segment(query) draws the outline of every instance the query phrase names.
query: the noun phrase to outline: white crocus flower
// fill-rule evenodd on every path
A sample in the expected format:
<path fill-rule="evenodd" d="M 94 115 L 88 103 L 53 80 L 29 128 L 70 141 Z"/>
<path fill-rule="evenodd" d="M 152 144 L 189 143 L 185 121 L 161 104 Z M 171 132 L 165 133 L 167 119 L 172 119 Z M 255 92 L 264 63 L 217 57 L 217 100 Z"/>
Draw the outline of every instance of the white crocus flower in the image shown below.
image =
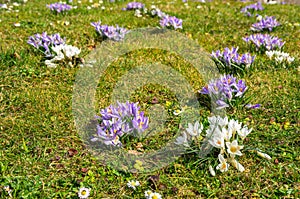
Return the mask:
<path fill-rule="evenodd" d="M 222 172 L 226 172 L 227 171 L 229 166 L 225 159 L 224 159 L 223 155 L 219 154 L 218 157 L 218 158 L 220 162 L 220 163 L 216 168 L 216 169 L 221 171 Z"/>
<path fill-rule="evenodd" d="M 275 52 L 273 51 L 266 51 L 266 54 L 269 58 L 270 60 L 272 58 Z"/>
<path fill-rule="evenodd" d="M 234 136 L 236 132 L 237 133 L 239 131 L 240 131 L 242 124 L 235 120 L 231 119 L 228 124 L 228 129 L 232 131 L 232 135 Z"/>
<path fill-rule="evenodd" d="M 138 17 L 142 17 L 141 11 L 138 9 L 136 9 L 135 12 L 134 16 Z"/>
<path fill-rule="evenodd" d="M 209 143 L 216 148 L 217 148 L 223 149 L 225 147 L 224 142 L 224 137 L 220 134 L 216 134 L 216 136 L 215 134 L 211 140 L 209 140 Z"/>
<path fill-rule="evenodd" d="M 175 144 L 180 145 L 182 145 L 186 147 L 190 147 L 189 146 L 186 133 L 184 132 L 183 131 L 182 136 L 177 137 L 176 140 Z"/>
<path fill-rule="evenodd" d="M 79 55 L 81 51 L 80 49 L 74 46 L 70 45 L 64 45 L 63 47 L 63 51 L 68 58 L 71 59 L 74 57 Z"/>
<path fill-rule="evenodd" d="M 186 130 L 190 136 L 194 137 L 198 137 L 202 131 L 203 129 L 203 125 L 198 122 L 200 121 L 196 121 L 194 125 L 193 126 L 190 122 L 188 125 L 188 128 Z"/>
<path fill-rule="evenodd" d="M 219 116 L 211 116 L 213 117 L 208 117 L 208 122 L 209 120 L 210 125 L 219 125 L 221 127 L 226 126 L 228 124 L 228 120 L 227 116 L 223 118 L 222 118 Z"/>
<path fill-rule="evenodd" d="M 252 129 L 251 127 L 249 130 L 247 126 L 244 126 L 239 132 L 238 130 L 238 135 L 243 139 L 245 139 L 246 136 L 251 133 Z"/>
<path fill-rule="evenodd" d="M 209 168 L 210 174 L 213 176 L 217 175 L 216 174 L 212 166 L 210 164 Z"/>
<path fill-rule="evenodd" d="M 257 151 L 257 154 L 262 157 L 267 159 L 270 160 L 272 159 L 268 154 L 260 152 L 261 151 Z"/>
<path fill-rule="evenodd" d="M 283 63 L 282 62 L 284 58 L 283 56 L 277 56 L 276 58 L 275 56 L 275 61 L 279 63 Z"/>
<path fill-rule="evenodd" d="M 239 146 L 237 140 L 234 140 L 232 143 L 228 142 L 226 142 L 227 150 L 228 153 L 233 155 L 237 155 L 241 156 L 243 154 L 239 151 L 244 148 L 242 147 L 244 146 Z"/>
<path fill-rule="evenodd" d="M 46 66 L 52 68 L 56 68 L 57 66 L 58 65 L 52 62 L 54 61 L 50 60 L 45 60 L 45 62 Z"/>
<path fill-rule="evenodd" d="M 241 165 L 238 161 L 233 158 L 230 160 L 230 162 L 234 168 L 235 167 L 239 172 L 243 172 L 245 169 L 243 165 Z"/>
<path fill-rule="evenodd" d="M 290 55 L 287 59 L 287 61 L 289 64 L 293 62 L 295 58 L 294 57 L 290 57 Z"/>
<path fill-rule="evenodd" d="M 225 140 L 228 141 L 231 139 L 232 135 L 232 129 L 223 127 L 222 130 L 222 134 Z"/>

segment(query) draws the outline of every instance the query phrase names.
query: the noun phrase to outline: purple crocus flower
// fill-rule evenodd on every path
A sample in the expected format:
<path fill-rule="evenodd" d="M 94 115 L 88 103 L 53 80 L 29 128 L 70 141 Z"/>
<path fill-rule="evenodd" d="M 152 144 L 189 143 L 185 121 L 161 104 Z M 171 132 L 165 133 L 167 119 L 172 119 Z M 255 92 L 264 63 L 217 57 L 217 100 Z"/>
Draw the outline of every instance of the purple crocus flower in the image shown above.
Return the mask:
<path fill-rule="evenodd" d="M 56 46 L 63 44 L 65 44 L 65 39 L 62 39 L 58 33 L 51 35 L 49 35 L 45 32 L 41 33 L 43 34 L 35 34 L 34 36 L 30 36 L 27 42 L 29 44 L 38 49 L 42 50 L 46 56 L 47 57 L 52 57 L 54 56 L 51 51 L 50 48 Z"/>
<path fill-rule="evenodd" d="M 65 3 L 54 3 L 46 6 L 50 9 L 50 10 L 54 12 L 59 13 L 71 10 L 72 8 L 72 6 Z"/>
<path fill-rule="evenodd" d="M 251 28 L 251 30 L 257 31 L 261 31 L 266 30 L 272 31 L 274 27 L 280 26 L 280 23 L 274 18 L 276 17 L 270 16 L 271 17 L 267 16 L 266 17 L 262 19 L 258 22 L 253 24 Z"/>
<path fill-rule="evenodd" d="M 142 3 L 138 2 L 131 2 L 127 4 L 126 8 L 123 9 L 125 10 L 131 10 L 142 9 L 146 6 Z"/>
<path fill-rule="evenodd" d="M 111 105 L 104 109 L 100 110 L 101 116 L 96 116 L 99 123 L 97 126 L 97 130 L 96 137 L 92 138 L 91 141 L 95 141 L 99 139 L 103 141 L 107 145 L 121 146 L 120 138 L 125 134 L 130 134 L 134 132 L 141 133 L 147 129 L 149 124 L 148 118 L 144 116 L 144 112 L 139 111 L 140 108 L 137 103 L 132 103 L 128 102 L 124 103 L 120 103 L 116 106 Z"/>
<path fill-rule="evenodd" d="M 105 25 L 101 25 L 101 22 L 92 22 L 91 25 L 96 28 L 95 29 L 98 34 L 105 39 L 111 39 L 109 40 L 119 41 L 123 39 L 124 39 L 125 35 L 129 32 L 127 29 L 119 27 L 118 24 L 116 27 L 112 26 Z"/>
<path fill-rule="evenodd" d="M 217 109 L 220 109 L 232 106 L 232 102 L 242 98 L 247 90 L 247 88 L 246 83 L 242 80 L 238 80 L 232 75 L 221 75 L 220 78 L 216 79 L 210 81 L 209 84 L 204 87 L 203 87 L 201 91 L 198 91 L 202 94 L 209 95 L 211 98 L 212 102 L 216 104 L 217 105 Z"/>
<path fill-rule="evenodd" d="M 160 20 L 160 25 L 163 27 L 172 28 L 176 29 L 175 30 L 180 28 L 181 30 L 182 28 L 182 20 L 177 18 L 174 16 L 166 16 Z"/>
<path fill-rule="evenodd" d="M 263 52 L 273 50 L 278 50 L 282 48 L 285 43 L 280 38 L 266 34 L 260 34 L 261 33 L 257 34 L 251 35 L 242 39 L 244 40 L 244 41 L 251 44 L 251 43 L 255 45 L 257 51 L 261 51 Z"/>
<path fill-rule="evenodd" d="M 244 54 L 238 54 L 238 48 L 239 47 L 235 48 L 234 47 L 230 49 L 226 47 L 222 53 L 220 50 L 214 51 L 216 52 L 212 51 L 211 57 L 215 62 L 221 72 L 228 72 L 234 73 L 238 70 L 242 70 L 250 68 L 250 67 L 253 63 L 255 59 L 255 56 L 250 56 L 252 55 L 248 53 Z"/>
<path fill-rule="evenodd" d="M 261 3 L 259 1 L 258 3 L 252 4 L 245 7 L 241 9 L 241 12 L 248 16 L 252 16 L 252 13 L 255 11 L 263 10 L 265 8 L 263 8 Z"/>
<path fill-rule="evenodd" d="M 253 105 L 252 104 L 248 104 L 244 107 L 251 109 L 256 109 L 261 107 L 261 104 L 257 104 Z"/>
<path fill-rule="evenodd" d="M 234 86 L 236 87 L 236 91 L 235 89 L 236 94 L 235 97 L 238 97 L 243 95 L 247 89 L 249 87 L 247 87 L 245 82 L 243 80 L 239 80 Z"/>
<path fill-rule="evenodd" d="M 139 117 L 135 118 L 134 119 L 132 122 L 133 126 L 138 132 L 139 133 L 145 131 L 148 127 L 148 118 L 144 117 L 142 113 Z"/>

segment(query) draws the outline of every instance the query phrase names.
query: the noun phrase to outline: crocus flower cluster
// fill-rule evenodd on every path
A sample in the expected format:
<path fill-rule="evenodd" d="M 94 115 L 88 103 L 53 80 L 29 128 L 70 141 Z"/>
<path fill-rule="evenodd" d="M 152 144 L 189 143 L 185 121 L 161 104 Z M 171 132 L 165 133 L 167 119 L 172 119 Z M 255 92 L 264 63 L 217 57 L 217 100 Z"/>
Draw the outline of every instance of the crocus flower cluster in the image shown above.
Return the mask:
<path fill-rule="evenodd" d="M 272 31 L 274 27 L 280 26 L 280 23 L 274 18 L 276 17 L 270 16 L 266 16 L 266 17 L 261 19 L 260 21 L 259 19 L 259 22 L 253 24 L 251 28 L 251 30 L 256 31 L 262 31 L 267 30 Z"/>
<path fill-rule="evenodd" d="M 173 28 L 176 30 L 177 29 L 182 29 L 182 20 L 177 18 L 174 16 L 166 16 L 160 20 L 160 24 L 162 27 Z"/>
<path fill-rule="evenodd" d="M 48 35 L 45 31 L 41 34 L 35 34 L 34 36 L 30 36 L 28 41 L 26 42 L 37 49 L 38 49 L 42 51 L 47 59 L 46 61 L 45 59 L 45 64 L 49 67 L 55 68 L 57 66 L 57 62 L 67 61 L 70 63 L 72 63 L 73 58 L 78 56 L 79 55 L 81 51 L 76 47 L 69 45 L 65 44 L 65 39 L 62 39 L 58 33 L 52 35 Z"/>
<path fill-rule="evenodd" d="M 100 111 L 101 116 L 96 116 L 96 119 L 98 119 L 99 123 L 97 126 L 97 133 L 95 137 L 90 140 L 95 141 L 100 140 L 106 145 L 121 146 L 122 144 L 119 138 L 126 134 L 139 133 L 137 134 L 144 132 L 148 127 L 148 122 L 149 124 L 148 118 L 144 116 L 144 112 L 139 112 L 140 108 L 137 103 L 128 103 L 130 102 L 122 103 L 118 102 L 118 106 L 111 105 L 108 107 Z"/>
<path fill-rule="evenodd" d="M 52 59 L 48 60 L 45 60 L 45 64 L 49 67 L 55 68 L 56 66 L 57 68 L 57 62 L 68 61 L 70 65 L 72 65 L 72 61 L 74 57 L 76 57 L 80 54 L 81 50 L 74 46 L 65 44 L 62 44 L 57 46 L 51 47 L 51 48 L 56 55 Z"/>
<path fill-rule="evenodd" d="M 252 4 L 245 7 L 241 9 L 241 12 L 248 16 L 252 16 L 252 15 L 254 11 L 262 10 L 265 8 L 263 8 L 261 3 L 259 1 L 258 3 Z"/>
<path fill-rule="evenodd" d="M 248 43 L 253 44 L 256 46 L 256 50 L 259 51 L 263 52 L 272 50 L 281 49 L 285 43 L 285 42 L 281 41 L 283 40 L 277 37 L 267 34 L 263 34 L 259 33 L 260 34 L 249 35 L 251 36 L 245 37 L 244 36 L 243 40 Z"/>
<path fill-rule="evenodd" d="M 238 144 L 243 142 L 246 137 L 252 132 L 252 128 L 249 129 L 246 125 L 242 125 L 238 120 L 231 119 L 229 120 L 227 116 L 223 117 L 217 116 L 208 117 L 209 126 L 205 131 L 206 135 L 204 140 L 210 145 L 220 151 L 218 157 L 219 162 L 216 167 L 216 170 L 223 172 L 227 171 L 230 165 L 237 169 L 238 171 L 242 172 L 245 170 L 244 166 L 239 163 L 236 159 L 237 156 L 241 156 L 243 155 L 241 151 L 245 146 Z M 197 121 L 194 125 L 190 124 L 188 129 L 186 129 L 187 133 L 185 131 L 181 136 L 177 138 L 175 144 L 182 145 L 187 148 L 191 148 L 194 152 L 198 150 L 190 146 L 189 137 L 195 138 L 199 137 L 203 129 L 203 125 Z M 258 155 L 269 160 L 272 158 L 269 155 L 260 151 L 256 151 Z M 216 174 L 214 169 L 210 164 L 209 169 L 211 175 L 215 176 Z"/>
<path fill-rule="evenodd" d="M 282 64 L 283 62 L 283 66 L 291 64 L 294 60 L 295 58 L 290 56 L 290 55 L 291 54 L 280 51 L 266 51 L 266 55 L 270 58 L 268 59 L 272 59 L 274 58 L 276 63 L 278 64 Z"/>
<path fill-rule="evenodd" d="M 238 47 L 236 48 L 230 48 L 232 49 L 227 48 L 226 47 L 222 53 L 220 50 L 214 51 L 216 52 L 213 51 L 211 55 L 212 58 L 216 64 L 220 72 L 230 73 L 234 73 L 239 70 L 242 70 L 250 68 L 251 64 L 254 62 L 255 56 L 250 56 L 252 55 L 248 53 L 244 54 L 238 54 Z"/>
<path fill-rule="evenodd" d="M 72 6 L 65 3 L 54 3 L 46 6 L 52 11 L 58 13 L 60 13 L 68 11 L 72 9 Z"/>
<path fill-rule="evenodd" d="M 220 76 L 220 78 L 212 80 L 210 82 L 207 86 L 203 87 L 201 91 L 198 91 L 202 94 L 209 95 L 211 98 L 213 104 L 215 104 L 217 109 L 222 109 L 228 107 L 234 107 L 237 102 L 241 100 L 248 88 L 243 80 L 238 80 L 232 75 L 225 75 L 225 74 Z"/>
<path fill-rule="evenodd" d="M 53 57 L 54 55 L 52 49 L 51 51 L 51 47 L 54 47 L 63 44 L 65 44 L 65 39 L 62 39 L 58 33 L 51 35 L 49 35 L 45 32 L 41 33 L 43 34 L 35 34 L 34 36 L 30 36 L 28 41 L 27 42 L 27 43 L 40 50 L 44 53 L 46 57 Z"/>
<path fill-rule="evenodd" d="M 119 27 L 118 24 L 116 27 L 112 26 L 105 25 L 101 25 L 101 22 L 93 22 L 90 24 L 94 27 L 95 27 L 96 32 L 104 39 L 108 39 L 116 41 L 120 41 L 120 40 L 124 39 L 125 35 L 129 32 L 127 29 Z"/>
<path fill-rule="evenodd" d="M 127 4 L 126 8 L 122 9 L 125 10 L 131 10 L 142 9 L 146 6 L 142 3 L 138 2 L 131 2 Z"/>
<path fill-rule="evenodd" d="M 213 116 L 208 118 L 209 123 L 209 127 L 206 131 L 206 137 L 208 138 L 208 142 L 215 148 L 220 150 L 219 156 L 218 154 L 219 163 L 216 168 L 218 170 L 222 172 L 228 171 L 229 166 L 228 162 L 239 171 L 242 172 L 246 169 L 235 159 L 236 156 L 240 156 L 242 155 L 241 151 L 244 146 L 238 144 L 238 140 L 244 140 L 248 134 L 253 130 L 248 128 L 245 124 L 244 126 L 236 120 L 228 120 L 227 116 L 223 118 L 219 116 Z"/>

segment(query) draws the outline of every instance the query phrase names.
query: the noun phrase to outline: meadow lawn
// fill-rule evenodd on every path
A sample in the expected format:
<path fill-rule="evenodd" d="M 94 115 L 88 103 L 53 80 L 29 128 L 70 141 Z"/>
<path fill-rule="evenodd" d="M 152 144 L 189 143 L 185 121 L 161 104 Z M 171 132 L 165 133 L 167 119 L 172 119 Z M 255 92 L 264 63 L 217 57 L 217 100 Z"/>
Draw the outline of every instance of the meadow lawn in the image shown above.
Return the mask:
<path fill-rule="evenodd" d="M 214 177 L 209 173 L 207 161 L 203 161 L 195 154 L 183 155 L 170 165 L 149 173 L 136 173 L 124 172 L 108 166 L 91 154 L 78 134 L 74 121 L 72 109 L 73 86 L 79 66 L 71 67 L 67 64 L 62 64 L 53 69 L 45 66 L 43 54 L 26 43 L 28 38 L 37 33 L 47 32 L 49 34 L 59 33 L 66 38 L 66 42 L 81 49 L 79 57 L 83 59 L 95 48 L 100 45 L 99 37 L 91 23 L 101 20 L 102 24 L 117 25 L 131 30 L 146 27 L 159 27 L 159 18 L 150 16 L 136 17 L 133 11 L 122 11 L 129 1 L 104 2 L 98 5 L 85 0 L 80 3 L 74 0 L 72 4 L 78 7 L 65 13 L 54 14 L 45 6 L 54 1 L 36 0 L 29 0 L 25 3 L 19 0 L 20 6 L 15 6 L 11 12 L 0 8 L 0 169 L 0 198 L 10 198 L 4 186 L 10 186 L 12 198 L 78 198 L 78 188 L 86 187 L 91 189 L 90 198 L 144 198 L 144 192 L 149 189 L 161 194 L 163 198 L 300 198 L 300 131 L 300 95 L 299 90 L 300 80 L 299 76 L 300 70 L 300 7 L 296 5 L 269 5 L 263 4 L 264 10 L 256 12 L 262 15 L 274 16 L 282 24 L 269 33 L 283 39 L 285 43 L 283 50 L 295 58 L 294 62 L 287 68 L 276 65 L 263 53 L 259 53 L 250 48 L 242 38 L 254 33 L 249 29 L 253 23 L 257 22 L 256 17 L 246 17 L 240 10 L 251 3 L 223 0 L 215 0 L 205 3 L 190 1 L 186 4 L 180 0 L 142 1 L 148 7 L 155 5 L 167 14 L 175 16 L 183 20 L 183 29 L 176 30 L 197 42 L 207 53 L 228 47 L 239 47 L 239 52 L 244 53 L 249 52 L 257 57 L 252 66 L 241 78 L 246 81 L 248 88 L 247 96 L 251 98 L 251 103 L 258 103 L 262 106 L 257 109 L 248 109 L 244 108 L 228 111 L 228 116 L 236 119 L 254 129 L 244 142 L 248 149 L 238 160 L 245 168 L 244 173 L 231 168 L 226 172 L 218 172 Z M 195 93 L 205 85 L 199 77 L 188 73 L 190 65 L 183 62 L 179 56 L 156 50 L 141 50 L 124 55 L 113 63 L 108 72 L 108 76 L 99 80 L 96 109 L 108 107 L 112 89 L 119 77 L 127 70 L 144 62 L 156 61 L 172 67 L 180 65 L 190 78 Z M 155 103 L 165 104 L 177 100 L 168 90 L 154 85 L 149 85 L 136 91 L 132 98 L 134 102 L 139 101 L 143 110 Z M 126 148 L 135 151 L 150 151 L 164 145 L 171 137 L 169 133 L 178 129 L 178 116 L 171 115 L 167 128 L 141 146 L 137 140 Z M 204 106 L 200 109 L 201 121 L 207 124 L 207 118 L 210 114 L 210 109 Z M 272 160 L 262 159 L 252 150 L 257 148 L 270 155 Z M 126 184 L 130 180 L 138 180 L 141 185 L 135 190 L 128 188 Z M 213 151 L 207 158 L 217 157 Z M 172 107 L 171 114 L 178 107 Z"/>

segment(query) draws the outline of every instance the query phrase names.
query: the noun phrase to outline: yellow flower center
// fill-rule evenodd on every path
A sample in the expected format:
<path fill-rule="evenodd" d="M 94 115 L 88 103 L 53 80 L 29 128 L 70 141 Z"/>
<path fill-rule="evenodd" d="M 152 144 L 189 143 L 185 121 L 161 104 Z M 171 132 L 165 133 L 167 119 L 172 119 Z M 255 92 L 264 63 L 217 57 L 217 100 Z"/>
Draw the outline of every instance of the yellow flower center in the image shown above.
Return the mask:
<path fill-rule="evenodd" d="M 158 196 L 155 195 L 151 198 L 154 199 L 158 199 Z"/>
<path fill-rule="evenodd" d="M 85 196 L 87 193 L 84 189 L 81 193 L 82 196 Z"/>
<path fill-rule="evenodd" d="M 238 147 L 234 146 L 232 146 L 231 145 L 230 150 L 232 153 L 236 153 L 238 151 Z"/>
<path fill-rule="evenodd" d="M 221 169 L 224 170 L 228 167 L 227 166 L 225 162 L 223 162 L 221 166 Z"/>
<path fill-rule="evenodd" d="M 142 128 L 142 126 L 144 123 L 145 122 L 140 122 L 139 124 L 139 128 Z"/>
<path fill-rule="evenodd" d="M 221 145 L 221 141 L 219 139 L 217 142 L 218 145 Z"/>

